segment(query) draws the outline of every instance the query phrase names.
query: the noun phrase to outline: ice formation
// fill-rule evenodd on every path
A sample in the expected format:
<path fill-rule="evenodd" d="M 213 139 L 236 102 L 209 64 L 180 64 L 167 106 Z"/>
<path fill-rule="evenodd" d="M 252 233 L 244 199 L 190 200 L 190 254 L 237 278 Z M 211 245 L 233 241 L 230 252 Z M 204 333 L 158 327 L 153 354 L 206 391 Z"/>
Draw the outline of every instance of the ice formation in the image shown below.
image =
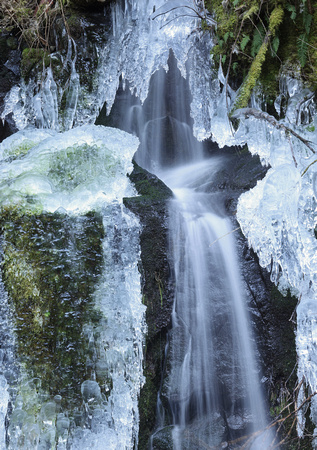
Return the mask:
<path fill-rule="evenodd" d="M 118 4 L 114 5 L 112 11 L 113 25 L 112 36 L 108 37 L 107 46 L 98 49 L 99 61 L 96 73 L 96 91 L 89 93 L 80 86 L 76 66 L 76 47 L 71 39 L 68 45 L 68 52 L 61 63 L 70 71 L 68 87 L 58 86 L 50 68 L 44 70 L 41 76 L 42 82 L 37 84 L 33 79 L 26 84 L 22 82 L 21 87 L 14 87 L 6 97 L 5 108 L 1 116 L 3 118 L 12 113 L 17 126 L 20 130 L 30 124 L 45 128 L 66 130 L 72 127 L 94 122 L 101 108 L 106 103 L 108 113 L 113 105 L 121 76 L 123 84 L 128 83 L 131 92 L 137 95 L 143 102 L 147 97 L 151 76 L 160 68 L 168 69 L 167 62 L 171 48 L 177 60 L 178 66 L 183 76 L 186 77 L 186 62 L 188 58 L 199 59 L 203 48 L 205 57 L 209 58 L 210 40 L 198 35 L 199 15 L 204 17 L 213 25 L 213 21 L 206 11 L 194 1 L 177 2 L 176 0 L 152 2 L 128 0 L 123 8 Z M 67 98 L 65 116 L 60 113 L 59 108 L 61 97 L 66 89 Z M 207 63 L 204 76 L 205 83 L 210 83 L 212 79 L 209 65 Z M 192 45 L 199 42 L 198 36 L 204 40 L 204 46 Z M 197 81 L 194 77 L 198 74 L 192 74 L 193 87 Z"/>
<path fill-rule="evenodd" d="M 23 130 L 6 139 L 0 146 L 0 153 L 4 159 L 0 168 L 0 204 L 3 206 L 15 204 L 50 212 L 54 212 L 60 208 L 68 212 L 83 213 L 93 209 L 100 208 L 104 203 L 118 200 L 133 193 L 126 175 L 132 171 L 132 158 L 138 147 L 138 142 L 137 138 L 117 129 L 91 125 L 86 125 L 63 133 L 59 133 L 48 130 Z M 32 207 L 28 202 L 32 196 Z"/>
<path fill-rule="evenodd" d="M 94 354 L 92 363 L 87 354 L 87 363 L 91 368 L 91 378 L 82 380 L 81 388 L 82 402 L 78 405 L 79 423 L 76 423 L 76 411 L 61 410 L 61 395 L 56 395 L 53 400 L 42 387 L 40 378 L 32 379 L 22 365 L 18 372 L 11 376 L 12 364 L 8 367 L 4 366 L 4 372 L 15 385 L 13 389 L 0 371 L 0 447 L 9 449 L 32 448 L 84 449 L 88 448 L 105 449 L 105 441 L 109 450 L 130 449 L 137 445 L 139 416 L 138 409 L 138 396 L 144 381 L 142 365 L 145 328 L 145 307 L 141 301 L 140 274 L 138 268 L 140 254 L 139 241 L 140 224 L 136 217 L 124 207 L 122 200 L 124 196 L 134 196 L 135 191 L 126 175 L 132 171 L 132 159 L 139 142 L 137 138 L 117 129 L 87 125 L 62 133 L 50 130 L 25 129 L 3 141 L 0 148 L 1 159 L 0 172 L 1 179 L 0 194 L 2 207 L 16 207 L 29 214 L 54 213 L 62 214 L 66 223 L 68 217 L 76 217 L 97 209 L 102 218 L 104 237 L 102 242 L 103 264 L 100 278 L 93 294 L 95 307 L 104 319 L 95 324 L 84 323 L 82 333 L 87 340 L 90 353 Z M 1 317 L 7 317 L 5 292 L 0 283 L 0 334 L 8 335 L 8 325 Z M 0 353 L 1 367 L 10 360 L 12 343 L 5 344 L 7 337 L 2 339 L 3 347 Z M 14 407 L 7 432 L 10 440 L 7 448 L 5 442 L 5 420 L 9 399 Z M 70 255 L 73 248 L 60 249 Z M 83 408 L 86 422 L 83 427 Z M 9 329 L 9 336 L 13 337 L 13 330 Z M 52 243 L 52 252 L 56 251 Z"/>
<path fill-rule="evenodd" d="M 242 121 L 236 135 L 237 139 L 247 143 L 251 153 L 259 155 L 263 163 L 270 166 L 265 178 L 257 183 L 256 187 L 239 198 L 237 217 L 243 232 L 248 239 L 249 244 L 258 254 L 261 265 L 271 273 L 271 278 L 283 293 L 287 288 L 298 297 L 296 342 L 298 358 L 298 379 L 310 388 L 311 392 L 317 392 L 317 298 L 317 242 L 315 237 L 317 196 L 316 185 L 317 168 L 315 154 L 301 141 L 289 132 L 278 129 L 265 121 L 250 117 Z M 287 107 L 279 123 L 288 127 L 310 142 L 312 148 L 317 148 L 317 140 L 315 130 L 317 123 L 313 99 L 309 94 L 309 101 L 305 103 L 305 94 L 299 82 L 290 77 L 286 77 L 282 79 L 281 94 L 287 99 Z M 317 425 L 317 399 L 313 397 L 311 405 L 311 415 L 313 422 Z M 298 434 L 302 437 L 305 423 L 304 416 L 300 411 L 298 426 Z M 299 403 L 304 399 L 304 389 L 302 385 Z"/>
<path fill-rule="evenodd" d="M 104 378 L 104 383 L 108 385 L 109 396 L 106 403 L 101 397 L 99 384 L 93 380 L 87 380 L 82 383 L 81 390 L 85 404 L 91 409 L 91 424 L 90 430 L 77 427 L 69 442 L 70 448 L 75 450 L 93 448 L 97 450 L 104 450 L 106 441 L 108 450 L 132 449 L 138 443 L 138 429 L 139 423 L 138 400 L 140 390 L 144 382 L 142 361 L 145 329 L 145 307 L 141 301 L 140 275 L 138 270 L 139 250 L 139 224 L 135 217 L 118 203 L 111 203 L 103 209 L 103 223 L 106 236 L 103 243 L 104 269 L 101 282 L 98 287 L 95 294 L 96 304 L 103 313 L 106 320 L 105 324 L 97 332 L 88 326 L 84 331 L 91 342 L 95 343 L 97 349 L 98 359 L 96 366 L 96 372 Z M 98 399 L 91 408 L 91 398 Z"/>
<path fill-rule="evenodd" d="M 0 331 L 1 339 L 0 362 L 1 366 L 0 377 L 0 449 L 4 449 L 6 440 L 6 419 L 8 404 L 10 399 L 9 386 L 6 378 L 13 378 L 16 370 L 16 367 L 14 363 L 14 342 L 13 327 L 12 314 L 8 302 L 8 297 L 4 288 L 1 275 L 0 276 L 0 294 L 1 298 L 0 309 Z"/>

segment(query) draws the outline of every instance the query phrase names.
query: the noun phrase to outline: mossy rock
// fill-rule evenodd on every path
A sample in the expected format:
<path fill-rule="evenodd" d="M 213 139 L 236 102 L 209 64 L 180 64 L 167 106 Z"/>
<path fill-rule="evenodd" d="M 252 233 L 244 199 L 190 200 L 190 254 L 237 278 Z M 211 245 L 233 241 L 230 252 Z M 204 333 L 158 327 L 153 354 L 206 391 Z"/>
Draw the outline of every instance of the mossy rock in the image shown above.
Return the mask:
<path fill-rule="evenodd" d="M 71 409 L 81 401 L 80 385 L 83 379 L 91 377 L 87 363 L 91 351 L 88 341 L 82 332 L 84 325 L 98 326 L 102 318 L 101 313 L 96 309 L 93 299 L 93 294 L 103 267 L 102 242 L 104 232 L 101 217 L 95 213 L 73 218 L 63 214 L 47 214 L 29 215 L 16 208 L 2 211 L 0 226 L 3 240 L 3 248 L 4 254 L 2 268 L 4 282 L 14 311 L 18 354 L 30 378 L 39 377 L 42 381 L 42 388 L 52 397 L 58 394 L 63 397 L 64 406 Z"/>
<path fill-rule="evenodd" d="M 21 73 L 24 79 L 27 80 L 31 77 L 34 72 L 42 71 L 43 67 L 47 68 L 50 64 L 50 57 L 48 53 L 44 49 L 38 48 L 26 48 L 22 51 L 21 68 Z"/>
<path fill-rule="evenodd" d="M 13 35 L 7 32 L 3 32 L 2 34 L 0 29 L 0 65 L 5 63 L 9 58 L 9 53 L 13 50 L 17 50 L 18 48 L 18 42 L 17 38 Z"/>
<path fill-rule="evenodd" d="M 168 201 L 173 195 L 171 190 L 160 180 L 156 176 L 141 168 L 134 162 L 134 169 L 130 177 L 140 195 L 136 197 L 124 199 L 124 204 L 139 217 L 142 225 L 142 231 L 140 237 L 142 268 L 141 266 L 143 297 L 143 302 L 146 306 L 146 319 L 148 330 L 146 339 L 145 362 L 145 372 L 146 382 L 140 393 L 139 407 L 140 415 L 139 450 L 144 450 L 148 448 L 150 436 L 154 430 L 156 422 L 156 410 L 157 394 L 160 387 L 162 370 L 164 363 L 167 332 L 171 322 L 171 315 L 174 297 L 173 290 L 172 275 L 169 264 L 168 247 L 168 228 L 167 221 Z"/>
<path fill-rule="evenodd" d="M 130 177 L 140 195 L 136 197 L 124 199 L 124 204 L 140 218 L 143 228 L 140 238 L 142 267 L 144 288 L 143 289 L 143 295 L 144 303 L 147 307 L 146 315 L 148 327 L 148 339 L 151 339 L 154 335 L 167 327 L 170 322 L 170 316 L 173 299 L 171 298 L 170 271 L 168 256 L 167 202 L 172 196 L 172 191 L 160 180 L 156 176 L 141 168 L 134 162 L 134 169 Z"/>
<path fill-rule="evenodd" d="M 13 36 L 9 36 L 7 40 L 6 39 L 6 44 L 9 49 L 12 50 L 16 50 L 18 47 L 18 42 L 17 38 Z"/>

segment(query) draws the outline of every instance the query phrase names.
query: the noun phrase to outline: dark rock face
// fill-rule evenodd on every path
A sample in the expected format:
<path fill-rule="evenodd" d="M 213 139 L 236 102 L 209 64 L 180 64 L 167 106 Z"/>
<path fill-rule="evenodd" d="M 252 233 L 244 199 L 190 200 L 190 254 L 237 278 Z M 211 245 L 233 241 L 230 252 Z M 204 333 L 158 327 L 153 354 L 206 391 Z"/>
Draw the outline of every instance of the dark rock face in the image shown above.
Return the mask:
<path fill-rule="evenodd" d="M 20 65 L 21 53 L 18 47 L 18 39 L 6 32 L 2 32 L 0 35 L 0 115 L 3 111 L 5 97 L 12 87 L 19 82 L 20 76 Z M 0 120 L 0 142 L 11 134 L 16 131 L 13 121 L 8 117 L 4 122 Z"/>
<path fill-rule="evenodd" d="M 172 302 L 171 275 L 168 254 L 167 242 L 168 238 L 167 219 L 167 200 L 172 197 L 172 193 L 168 187 L 154 175 L 136 165 L 130 177 L 140 195 L 139 197 L 127 198 L 124 201 L 125 205 L 140 218 L 143 228 L 140 238 L 141 250 L 142 274 L 144 279 L 143 296 L 143 300 L 147 307 L 148 340 L 150 341 L 158 332 L 169 327 Z"/>
<path fill-rule="evenodd" d="M 237 230 L 235 234 L 238 255 L 240 263 L 240 268 L 246 289 L 250 321 L 257 343 L 259 361 L 261 369 L 263 391 L 268 404 L 270 415 L 268 421 L 274 420 L 279 414 L 282 408 L 293 400 L 293 392 L 297 384 L 296 369 L 296 347 L 295 343 L 297 299 L 288 294 L 283 296 L 270 280 L 270 273 L 260 267 L 257 256 L 249 246 L 241 231 Z M 239 196 L 244 192 L 253 188 L 259 180 L 263 178 L 267 169 L 260 164 L 259 158 L 251 155 L 247 149 L 231 148 L 226 148 L 220 151 L 228 160 L 225 168 L 218 173 L 209 187 L 210 191 L 222 191 L 227 212 L 233 221 L 233 229 L 240 227 L 235 216 Z M 286 435 L 292 425 L 293 417 L 283 424 L 280 431 L 282 438 Z M 300 448 L 311 448 L 310 443 L 302 439 Z M 296 439 L 295 429 L 291 435 L 292 439 Z"/>
<path fill-rule="evenodd" d="M 70 0 L 70 5 L 73 7 L 82 8 L 80 9 L 91 11 L 97 11 L 104 7 L 106 5 L 110 4 L 112 0 Z"/>
<path fill-rule="evenodd" d="M 168 245 L 167 210 L 167 204 L 173 193 L 158 178 L 136 165 L 130 177 L 140 195 L 139 197 L 129 198 L 124 199 L 125 205 L 139 217 L 143 228 L 140 236 L 143 289 L 143 302 L 147 306 L 146 315 L 148 330 L 146 341 L 145 364 L 145 371 L 146 383 L 141 391 L 139 404 L 140 420 L 139 449 L 147 449 L 148 440 L 155 427 L 157 394 L 160 386 L 162 375 L 167 332 L 170 325 L 173 302 L 173 278 L 170 268 Z"/>

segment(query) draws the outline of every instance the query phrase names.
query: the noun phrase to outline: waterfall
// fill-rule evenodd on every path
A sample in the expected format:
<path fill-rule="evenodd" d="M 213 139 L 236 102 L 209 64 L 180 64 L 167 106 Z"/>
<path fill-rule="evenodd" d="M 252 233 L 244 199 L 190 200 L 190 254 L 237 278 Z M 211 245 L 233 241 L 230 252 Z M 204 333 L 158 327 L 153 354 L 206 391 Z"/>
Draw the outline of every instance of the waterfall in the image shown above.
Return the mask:
<path fill-rule="evenodd" d="M 170 208 L 170 236 L 175 264 L 176 291 L 173 315 L 173 325 L 170 338 L 170 359 L 171 369 L 167 381 L 168 395 L 174 424 L 173 439 L 175 449 L 219 447 L 225 441 L 233 441 L 239 436 L 266 428 L 265 404 L 260 387 L 258 370 L 255 360 L 255 349 L 246 308 L 245 297 L 236 255 L 231 222 L 225 217 L 221 197 L 215 193 L 206 194 L 204 188 L 224 163 L 218 158 L 211 158 L 202 162 L 184 166 L 169 173 L 166 180 L 176 194 Z M 263 437 L 253 448 L 269 448 L 270 442 Z"/>
<path fill-rule="evenodd" d="M 183 79 L 172 51 L 167 61 L 168 71 L 161 69 L 152 75 L 147 96 L 143 104 L 130 91 L 126 82 L 126 90 L 120 89 L 114 103 L 110 120 L 125 130 L 138 135 L 141 143 L 135 158 L 140 165 L 157 174 L 173 191 L 175 196 L 170 205 L 170 220 L 169 233 L 175 280 L 175 294 L 172 324 L 167 352 L 169 371 L 163 385 L 165 400 L 158 398 L 158 427 L 151 439 L 153 450 L 162 448 L 163 441 L 171 430 L 172 448 L 183 449 L 216 447 L 227 441 L 232 441 L 246 434 L 250 435 L 250 448 L 257 449 L 269 448 L 274 437 L 269 434 L 252 439 L 252 433 L 266 428 L 267 422 L 265 401 L 262 394 L 259 378 L 259 368 L 255 358 L 256 348 L 248 317 L 246 299 L 237 260 L 231 222 L 226 216 L 222 197 L 219 192 L 210 192 L 208 188 L 217 172 L 227 163 L 225 158 L 209 156 L 204 144 L 196 140 L 193 134 L 193 121 L 190 114 L 191 93 L 188 79 Z M 169 406 L 165 412 L 162 405 L 167 401 Z"/>

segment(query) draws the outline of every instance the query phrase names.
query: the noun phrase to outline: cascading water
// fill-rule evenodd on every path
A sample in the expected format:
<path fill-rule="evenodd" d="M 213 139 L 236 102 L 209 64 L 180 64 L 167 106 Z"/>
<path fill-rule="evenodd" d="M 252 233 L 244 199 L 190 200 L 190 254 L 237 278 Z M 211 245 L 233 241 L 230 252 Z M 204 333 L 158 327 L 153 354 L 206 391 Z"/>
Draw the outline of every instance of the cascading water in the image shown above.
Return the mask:
<path fill-rule="evenodd" d="M 170 206 L 170 239 L 174 265 L 176 291 L 169 345 L 167 353 L 169 372 L 163 388 L 168 400 L 171 419 L 163 418 L 162 403 L 159 397 L 158 427 L 151 440 L 153 449 L 160 449 L 163 444 L 162 439 L 173 425 L 172 447 L 176 449 L 208 448 L 265 428 L 266 422 L 265 402 L 262 396 L 252 334 L 249 328 L 244 294 L 232 237 L 230 220 L 226 218 L 220 194 L 208 192 L 208 186 L 216 173 L 224 163 L 219 157 L 210 159 L 204 155 L 204 146 L 193 137 L 190 115 L 190 92 L 187 79 L 182 78 L 172 52 L 168 60 L 168 73 L 161 69 L 154 74 L 149 85 L 149 93 L 143 105 L 127 91 L 120 90 L 113 107 L 112 119 L 116 125 L 139 136 L 140 146 L 135 158 L 140 165 L 155 173 L 173 190 L 175 197 Z M 272 437 L 263 435 L 254 442 L 252 448 L 257 449 L 269 448 Z M 249 443 L 251 449 L 252 438 Z"/>
<path fill-rule="evenodd" d="M 173 170 L 165 179 L 176 194 L 170 209 L 170 232 L 175 268 L 176 291 L 170 345 L 170 361 L 171 367 L 167 382 L 168 395 L 174 424 L 173 439 L 175 449 L 208 448 L 235 439 L 242 434 L 255 432 L 266 427 L 265 408 L 256 367 L 253 344 L 249 327 L 245 301 L 234 246 L 230 221 L 223 214 L 221 196 L 204 192 L 212 177 L 223 164 L 216 158 Z M 252 448 L 269 448 L 269 442 L 263 438 Z"/>

